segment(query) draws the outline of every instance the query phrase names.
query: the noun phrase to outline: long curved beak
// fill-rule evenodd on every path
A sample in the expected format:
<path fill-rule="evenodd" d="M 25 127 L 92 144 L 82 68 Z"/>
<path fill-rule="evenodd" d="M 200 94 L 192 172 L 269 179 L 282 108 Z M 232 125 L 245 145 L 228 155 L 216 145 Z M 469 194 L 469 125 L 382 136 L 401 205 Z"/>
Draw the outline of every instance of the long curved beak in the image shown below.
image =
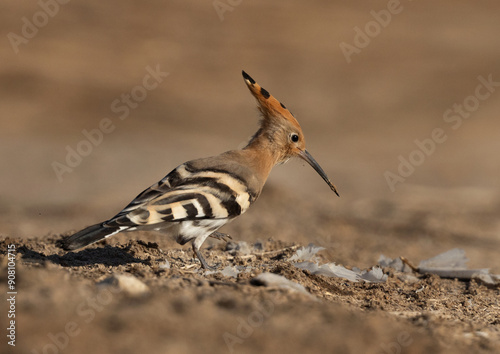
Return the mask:
<path fill-rule="evenodd" d="M 300 157 L 311 165 L 314 169 L 323 179 L 329 186 L 333 192 L 335 192 L 336 195 L 340 197 L 339 193 L 338 193 L 336 188 L 331 182 L 326 174 L 319 164 L 316 161 L 309 153 L 307 150 L 304 150 L 299 153 L 299 157 Z"/>

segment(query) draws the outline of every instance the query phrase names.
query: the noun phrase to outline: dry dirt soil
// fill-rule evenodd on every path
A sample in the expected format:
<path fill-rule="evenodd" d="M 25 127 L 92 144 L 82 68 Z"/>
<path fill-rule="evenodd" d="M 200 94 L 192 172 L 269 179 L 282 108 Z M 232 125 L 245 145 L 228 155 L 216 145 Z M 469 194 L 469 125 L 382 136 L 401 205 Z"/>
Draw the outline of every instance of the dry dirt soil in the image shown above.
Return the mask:
<path fill-rule="evenodd" d="M 311 243 L 326 248 L 318 254 L 320 263 L 334 262 L 349 268 L 367 269 L 377 264 L 380 254 L 393 258 L 403 256 L 415 263 L 454 248 L 465 249 L 471 268 L 487 268 L 500 275 L 500 138 L 500 42 L 499 1 L 297 1 L 278 2 L 260 1 L 117 1 L 23 2 L 8 0 L 1 4 L 0 127 L 1 186 L 0 191 L 0 322 L 2 326 L 0 352 L 11 353 L 500 353 L 500 288 L 471 281 L 442 279 L 434 275 L 403 274 L 384 267 L 388 280 L 383 283 L 356 283 L 299 270 L 288 260 L 298 248 Z M 177 244 L 164 235 L 140 232 L 117 236 L 77 252 L 65 252 L 56 246 L 59 238 L 112 216 L 140 192 L 182 162 L 239 147 L 257 130 L 258 111 L 240 75 L 242 68 L 291 109 L 303 127 L 308 149 L 337 185 L 342 198 L 337 198 L 311 168 L 295 160 L 274 169 L 260 198 L 246 214 L 220 230 L 249 245 L 246 252 L 233 250 L 231 244 L 209 239 L 202 249 L 209 262 L 221 270 L 230 265 L 245 269 L 236 275 L 202 272 L 189 247 Z M 15 247 L 15 347 L 9 346 L 8 246 Z M 277 286 L 263 286 L 253 279 L 264 271 L 280 275 L 304 287 L 305 292 Z M 139 294 L 107 280 L 111 277 L 138 281 Z M 144 89 L 144 79 L 154 70 L 161 72 L 155 84 Z M 387 183 L 389 173 L 398 178 Z"/>

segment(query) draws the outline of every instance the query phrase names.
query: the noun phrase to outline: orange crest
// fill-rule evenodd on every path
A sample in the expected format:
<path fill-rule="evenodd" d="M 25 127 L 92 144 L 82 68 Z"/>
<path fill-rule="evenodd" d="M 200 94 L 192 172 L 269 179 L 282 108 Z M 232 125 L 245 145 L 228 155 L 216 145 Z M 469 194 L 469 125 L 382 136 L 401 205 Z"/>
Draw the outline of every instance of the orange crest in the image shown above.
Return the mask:
<path fill-rule="evenodd" d="M 250 91 L 257 101 L 261 112 L 263 116 L 264 120 L 271 119 L 281 118 L 285 119 L 291 123 L 295 126 L 300 129 L 300 126 L 298 122 L 293 116 L 290 111 L 286 108 L 284 104 L 279 101 L 266 90 L 262 87 L 251 77 L 244 71 L 242 71 L 243 77 Z"/>

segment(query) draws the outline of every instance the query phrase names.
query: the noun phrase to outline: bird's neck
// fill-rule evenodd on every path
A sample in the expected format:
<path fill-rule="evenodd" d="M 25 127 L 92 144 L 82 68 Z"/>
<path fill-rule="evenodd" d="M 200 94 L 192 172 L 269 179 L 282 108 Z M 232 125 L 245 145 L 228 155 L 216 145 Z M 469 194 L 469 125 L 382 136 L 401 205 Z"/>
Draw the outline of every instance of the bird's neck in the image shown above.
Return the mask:
<path fill-rule="evenodd" d="M 264 183 L 273 167 L 282 161 L 282 150 L 275 140 L 274 140 L 261 128 L 252 138 L 248 144 L 243 150 L 244 153 L 248 155 L 252 162 L 253 167 Z"/>

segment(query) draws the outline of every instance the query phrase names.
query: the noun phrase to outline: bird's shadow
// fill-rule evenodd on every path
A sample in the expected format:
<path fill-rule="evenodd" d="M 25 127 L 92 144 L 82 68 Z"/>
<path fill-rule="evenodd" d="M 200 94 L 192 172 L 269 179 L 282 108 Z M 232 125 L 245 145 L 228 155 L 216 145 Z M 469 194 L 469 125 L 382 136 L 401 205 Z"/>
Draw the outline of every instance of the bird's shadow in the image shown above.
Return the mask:
<path fill-rule="evenodd" d="M 124 265 L 132 263 L 141 263 L 146 265 L 150 265 L 150 261 L 134 257 L 129 253 L 130 245 L 122 248 L 106 245 L 106 246 L 99 248 L 86 249 L 76 252 L 71 251 L 63 255 L 53 254 L 48 256 L 40 252 L 32 250 L 25 246 L 21 246 L 18 250 L 22 255 L 23 259 L 29 262 L 42 263 L 46 261 L 65 267 L 79 267 L 100 264 L 107 266 L 115 266 Z"/>

